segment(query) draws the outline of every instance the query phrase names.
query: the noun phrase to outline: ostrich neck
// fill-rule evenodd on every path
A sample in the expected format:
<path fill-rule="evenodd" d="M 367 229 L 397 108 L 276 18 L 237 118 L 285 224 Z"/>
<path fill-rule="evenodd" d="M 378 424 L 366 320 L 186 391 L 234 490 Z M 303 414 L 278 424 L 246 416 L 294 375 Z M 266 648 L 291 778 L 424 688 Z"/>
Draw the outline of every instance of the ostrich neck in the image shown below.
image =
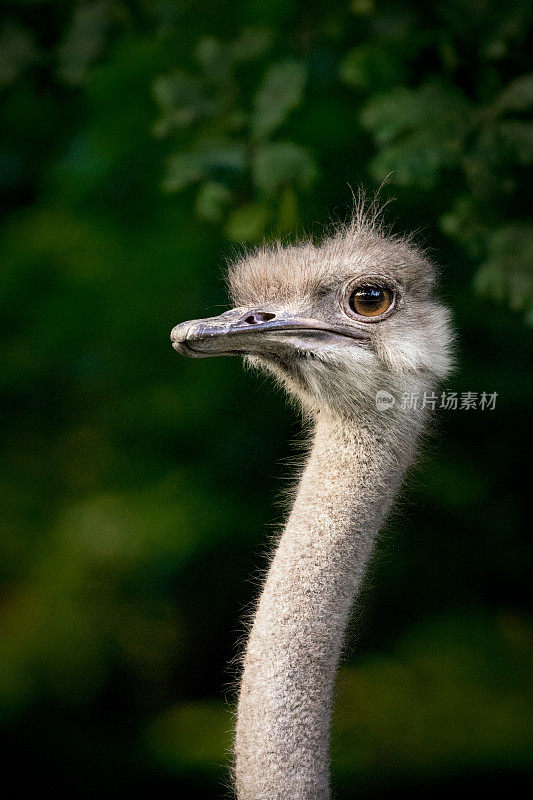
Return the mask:
<path fill-rule="evenodd" d="M 327 800 L 329 796 L 329 735 L 334 683 L 352 602 L 360 586 L 378 532 L 392 504 L 405 471 L 412 460 L 417 433 L 415 422 L 400 440 L 393 418 L 384 412 L 374 426 L 319 414 L 315 425 L 313 446 L 298 488 L 296 498 L 260 596 L 244 659 L 235 741 L 235 780 L 238 800 Z"/>

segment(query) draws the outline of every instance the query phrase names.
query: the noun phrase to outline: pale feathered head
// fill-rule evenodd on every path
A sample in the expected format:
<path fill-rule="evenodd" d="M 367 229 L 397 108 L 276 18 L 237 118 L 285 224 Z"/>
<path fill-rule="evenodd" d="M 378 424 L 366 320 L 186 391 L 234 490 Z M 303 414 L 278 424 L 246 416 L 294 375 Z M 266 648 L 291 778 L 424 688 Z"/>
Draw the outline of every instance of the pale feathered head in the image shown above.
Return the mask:
<path fill-rule="evenodd" d="M 355 413 L 362 404 L 374 403 L 376 391 L 383 389 L 394 393 L 429 389 L 449 373 L 452 335 L 447 311 L 434 296 L 435 269 L 422 252 L 407 239 L 386 234 L 376 220 L 369 220 L 359 211 L 352 222 L 318 244 L 310 242 L 286 246 L 261 247 L 239 258 L 229 268 L 228 280 L 234 308 L 218 317 L 181 323 L 172 330 L 172 345 L 181 353 L 196 357 L 229 354 L 246 356 L 248 362 L 274 374 L 310 410 L 327 406 L 339 412 Z"/>

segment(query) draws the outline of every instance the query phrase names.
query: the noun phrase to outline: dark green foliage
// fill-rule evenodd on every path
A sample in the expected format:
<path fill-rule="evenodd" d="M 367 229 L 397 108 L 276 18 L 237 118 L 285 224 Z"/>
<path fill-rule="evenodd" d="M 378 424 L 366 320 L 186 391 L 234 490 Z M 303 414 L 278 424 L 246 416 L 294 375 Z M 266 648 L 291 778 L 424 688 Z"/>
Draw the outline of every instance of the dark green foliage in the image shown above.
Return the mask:
<path fill-rule="evenodd" d="M 349 214 L 352 186 L 374 190 L 389 176 L 380 194 L 397 229 L 418 229 L 442 267 L 442 283 L 459 331 L 459 367 L 448 390 L 499 393 L 495 411 L 440 411 L 434 437 L 380 546 L 356 620 L 340 685 L 333 754 L 339 798 L 421 796 L 496 783 L 515 787 L 531 766 L 531 713 L 525 697 L 532 638 L 528 586 L 532 559 L 525 535 L 528 493 L 529 335 L 523 316 L 531 313 L 533 244 L 531 188 L 533 82 L 527 4 L 469 0 L 431 4 L 336 0 L 327 4 L 286 2 L 43 2 L 8 2 L 0 26 L 0 188 L 2 192 L 0 390 L 2 394 L 0 692 L 4 724 L 1 743 L 21 787 L 37 774 L 43 784 L 87 797 L 176 793 L 192 797 L 223 797 L 220 780 L 232 721 L 223 697 L 243 607 L 253 599 L 267 539 L 283 513 L 273 506 L 299 424 L 272 387 L 242 372 L 238 361 L 181 362 L 169 346 L 168 333 L 176 321 L 217 312 L 224 307 L 223 260 L 241 240 L 323 230 L 330 220 Z"/>

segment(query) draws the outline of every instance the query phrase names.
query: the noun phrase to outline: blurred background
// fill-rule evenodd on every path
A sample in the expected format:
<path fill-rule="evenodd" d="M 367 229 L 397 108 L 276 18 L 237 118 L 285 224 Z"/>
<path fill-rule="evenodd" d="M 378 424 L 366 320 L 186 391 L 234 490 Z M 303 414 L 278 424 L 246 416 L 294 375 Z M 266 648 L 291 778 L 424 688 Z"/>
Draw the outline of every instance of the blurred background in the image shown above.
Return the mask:
<path fill-rule="evenodd" d="M 207 800 L 226 797 L 235 658 L 243 609 L 252 601 L 273 528 L 282 519 L 279 497 L 300 423 L 279 392 L 243 370 L 237 359 L 190 362 L 172 352 L 168 332 L 180 320 L 215 314 L 225 308 L 224 261 L 243 242 L 323 231 L 334 219 L 346 219 L 359 184 L 373 193 L 388 175 L 381 199 L 395 198 L 385 213 L 397 232 L 415 229 L 441 268 L 443 297 L 452 307 L 459 335 L 457 368 L 446 390 L 497 393 L 495 410 L 440 410 L 434 434 L 378 547 L 369 579 L 357 607 L 339 680 L 333 730 L 333 778 L 336 798 L 446 797 L 462 789 L 517 789 L 532 772 L 533 721 L 530 678 L 533 641 L 530 597 L 531 549 L 525 535 L 530 515 L 530 348 L 533 299 L 531 6 L 523 1 L 455 0 L 427 3 L 378 0 L 203 0 L 52 2 L 3 2 L 0 26 L 0 299 L 2 326 L 0 382 L 2 396 L 0 677 L 1 751 L 20 790 L 32 783 L 83 798 L 174 793 Z"/>

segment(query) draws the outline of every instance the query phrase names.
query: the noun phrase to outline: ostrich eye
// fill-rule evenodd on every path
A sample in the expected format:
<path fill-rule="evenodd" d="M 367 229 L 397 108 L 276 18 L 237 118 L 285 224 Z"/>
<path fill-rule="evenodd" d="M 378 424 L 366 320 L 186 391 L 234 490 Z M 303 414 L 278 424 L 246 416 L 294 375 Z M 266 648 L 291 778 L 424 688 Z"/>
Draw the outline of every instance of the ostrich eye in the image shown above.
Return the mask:
<path fill-rule="evenodd" d="M 351 310 L 360 316 L 367 317 L 376 317 L 381 315 L 390 309 L 393 304 L 395 297 L 395 293 L 391 289 L 383 287 L 368 285 L 356 287 L 349 297 L 349 305 Z"/>

